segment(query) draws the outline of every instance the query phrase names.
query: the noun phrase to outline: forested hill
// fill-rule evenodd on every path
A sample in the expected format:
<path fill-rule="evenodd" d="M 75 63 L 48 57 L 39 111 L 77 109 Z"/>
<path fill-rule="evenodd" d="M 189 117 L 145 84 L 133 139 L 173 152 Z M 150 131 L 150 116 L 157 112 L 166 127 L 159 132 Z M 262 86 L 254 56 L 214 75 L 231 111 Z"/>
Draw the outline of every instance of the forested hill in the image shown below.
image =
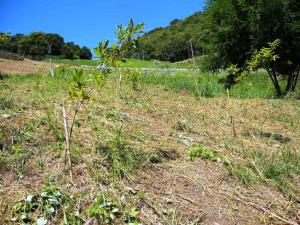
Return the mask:
<path fill-rule="evenodd" d="M 68 59 L 91 59 L 92 55 L 90 49 L 84 46 L 82 48 L 78 45 L 71 42 L 65 42 L 63 37 L 57 34 L 53 33 L 33 32 L 27 35 L 22 34 L 18 34 L 12 35 L 8 33 L 0 33 L 0 37 L 2 41 L 0 41 L 0 50 L 16 53 L 27 57 L 32 59 L 41 60 L 46 56 L 50 54 L 61 58 Z"/>
<path fill-rule="evenodd" d="M 197 55 L 202 55 L 201 38 L 201 23 L 203 15 L 201 12 L 198 12 L 193 15 L 181 20 L 176 19 L 171 22 L 170 25 L 164 28 L 157 28 L 147 33 L 142 37 L 140 39 L 140 46 L 138 49 L 131 53 L 131 57 L 145 59 L 154 59 L 174 62 L 186 59 L 191 58 L 191 47 L 190 42 L 192 42 L 194 50 Z"/>

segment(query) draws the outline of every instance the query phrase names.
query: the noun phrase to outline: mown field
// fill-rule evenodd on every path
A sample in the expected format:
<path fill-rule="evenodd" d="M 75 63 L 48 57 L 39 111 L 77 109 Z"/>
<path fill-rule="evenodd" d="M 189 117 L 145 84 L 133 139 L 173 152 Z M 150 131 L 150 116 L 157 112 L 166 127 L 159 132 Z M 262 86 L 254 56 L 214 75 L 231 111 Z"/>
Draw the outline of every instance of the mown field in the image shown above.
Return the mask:
<path fill-rule="evenodd" d="M 197 74 L 190 72 L 167 74 L 148 73 L 139 75 L 136 81 L 124 76 L 117 95 L 115 75 L 109 76 L 103 86 L 95 88 L 91 97 L 80 109 L 75 123 L 74 138 L 71 145 L 74 179 L 72 183 L 65 165 L 65 141 L 61 103 L 65 103 L 68 109 L 67 120 L 72 121 L 73 103 L 69 97 L 69 89 L 74 73 L 70 71 L 62 76 L 9 74 L 0 81 L 0 224 L 33 224 L 47 220 L 48 224 L 228 224 L 300 224 L 300 191 L 300 104 L 296 94 L 285 99 L 275 99 L 271 84 L 264 72 L 254 74 L 227 92 L 219 81 L 225 74 Z M 84 76 L 90 76 L 97 71 L 86 71 Z"/>

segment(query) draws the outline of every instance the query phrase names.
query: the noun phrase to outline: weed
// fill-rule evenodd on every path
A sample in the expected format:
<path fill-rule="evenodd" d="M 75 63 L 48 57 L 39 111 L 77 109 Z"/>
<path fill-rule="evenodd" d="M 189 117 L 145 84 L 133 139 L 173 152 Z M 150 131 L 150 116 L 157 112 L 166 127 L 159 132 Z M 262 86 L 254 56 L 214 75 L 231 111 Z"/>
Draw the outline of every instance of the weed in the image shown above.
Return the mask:
<path fill-rule="evenodd" d="M 12 137 L 13 143 L 21 143 L 24 141 L 28 142 L 29 143 L 34 143 L 36 140 L 35 133 L 36 131 L 40 125 L 40 121 L 36 120 L 29 120 L 20 127 L 13 133 Z"/>
<path fill-rule="evenodd" d="M 139 225 L 139 210 L 134 206 L 130 202 L 130 197 L 126 192 L 120 197 L 113 195 L 114 190 L 105 190 L 107 191 L 102 191 L 102 193 L 98 195 L 94 203 L 89 207 L 88 212 L 89 216 L 96 219 L 101 224 L 125 224 L 123 223 L 134 225 Z"/>
<path fill-rule="evenodd" d="M 163 163 L 166 160 L 175 160 L 180 157 L 180 154 L 174 149 L 170 149 L 158 148 L 154 153 L 150 155 L 149 159 L 148 159 L 150 163 L 155 164 Z"/>
<path fill-rule="evenodd" d="M 0 156 L 1 165 L 1 169 L 9 169 L 15 171 L 16 176 L 18 179 L 22 179 L 24 178 L 24 174 L 25 166 L 27 162 L 31 156 L 32 152 L 23 150 L 19 144 L 13 146 L 8 150 L 9 154 L 1 153 Z"/>
<path fill-rule="evenodd" d="M 55 187 L 46 187 L 41 193 L 37 194 L 32 194 L 28 195 L 19 201 L 15 203 L 12 207 L 12 216 L 11 220 L 14 222 L 20 222 L 26 224 L 47 224 L 48 220 L 51 221 L 55 216 L 63 214 L 64 220 L 64 224 L 70 224 L 70 222 L 76 222 L 71 224 L 76 224 L 80 221 L 79 217 L 74 215 L 74 211 L 72 213 L 73 201 L 72 197 L 64 193 Z"/>
<path fill-rule="evenodd" d="M 58 120 L 51 115 L 50 110 L 49 112 L 47 109 L 46 114 L 42 119 L 41 117 L 41 124 L 46 125 L 48 126 L 50 131 L 54 137 L 55 137 L 56 141 L 61 142 L 64 140 L 64 135 L 63 130 L 62 130 Z"/>
<path fill-rule="evenodd" d="M 254 183 L 261 182 L 266 183 L 277 188 L 285 195 L 289 197 L 294 200 L 298 201 L 299 191 L 295 182 L 294 177 L 299 176 L 300 172 L 300 152 L 297 150 L 292 150 L 287 147 L 280 152 L 266 153 L 261 150 L 254 151 L 253 153 L 246 155 L 245 161 L 233 163 L 224 167 L 228 170 L 229 174 L 241 180 L 244 184 L 249 185 Z"/>
<path fill-rule="evenodd" d="M 123 68 L 122 72 L 125 76 L 126 81 L 131 84 L 132 90 L 137 91 L 138 91 L 138 80 L 139 78 L 142 74 L 142 72 L 138 70 L 124 69 Z"/>
<path fill-rule="evenodd" d="M 41 170 L 44 170 L 45 164 L 43 160 L 42 159 L 38 159 L 36 162 L 39 169 L 39 170 L 43 171 Z"/>
<path fill-rule="evenodd" d="M 191 161 L 195 161 L 196 158 L 200 158 L 205 160 L 209 160 L 214 162 L 218 162 L 226 165 L 230 164 L 229 159 L 228 161 L 227 157 L 223 156 L 219 153 L 218 152 L 209 150 L 204 148 L 204 146 L 200 144 L 193 144 L 191 147 L 190 154 L 189 152 L 190 159 Z"/>
<path fill-rule="evenodd" d="M 141 152 L 132 149 L 128 146 L 125 135 L 121 128 L 117 128 L 115 132 L 116 132 L 115 136 L 109 141 L 109 146 L 111 146 L 107 149 L 106 156 L 112 168 L 112 172 L 113 180 L 114 181 L 119 177 L 130 176 L 130 171 L 135 168 L 139 165 L 143 157 Z"/>
<path fill-rule="evenodd" d="M 188 126 L 188 121 L 186 119 L 182 119 L 182 120 L 177 121 L 173 126 L 174 129 L 178 131 L 190 131 L 191 129 L 189 125 Z"/>
<path fill-rule="evenodd" d="M 243 184 L 248 185 L 254 184 L 258 180 L 258 176 L 257 175 L 250 166 L 248 166 L 245 164 L 232 164 L 234 165 L 229 165 L 225 167 L 229 173 L 229 175 L 233 176 L 240 180 Z"/>
<path fill-rule="evenodd" d="M 0 97 L 0 110 L 4 110 L 11 109 L 15 106 L 14 105 L 12 101 L 12 100 L 9 99 L 5 97 Z"/>

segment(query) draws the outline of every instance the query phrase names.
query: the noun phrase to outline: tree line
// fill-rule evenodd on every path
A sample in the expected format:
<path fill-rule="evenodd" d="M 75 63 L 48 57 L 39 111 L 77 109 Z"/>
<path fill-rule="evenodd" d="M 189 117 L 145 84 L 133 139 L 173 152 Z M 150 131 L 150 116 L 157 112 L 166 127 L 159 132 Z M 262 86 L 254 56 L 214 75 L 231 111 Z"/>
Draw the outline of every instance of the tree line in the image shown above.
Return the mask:
<path fill-rule="evenodd" d="M 198 12 L 193 15 L 183 20 L 175 19 L 170 23 L 170 25 L 164 28 L 160 27 L 153 30 L 144 34 L 139 40 L 140 45 L 139 48 L 131 50 L 129 53 L 130 56 L 134 58 L 145 59 L 145 60 L 154 59 L 174 62 L 183 60 L 191 58 L 191 42 L 197 55 L 203 54 L 202 37 L 202 29 L 198 26 L 202 24 L 203 12 Z"/>
<path fill-rule="evenodd" d="M 57 34 L 53 33 L 33 32 L 27 35 L 21 34 L 17 34 L 13 35 L 8 33 L 0 33 L 2 41 L 0 41 L 0 49 L 3 50 L 19 54 L 36 60 L 40 60 L 46 56 L 51 54 L 51 55 L 67 59 L 92 59 L 92 54 L 89 48 L 85 47 L 85 46 L 81 48 L 80 46 L 75 44 L 72 42 L 64 42 L 64 38 Z"/>
<path fill-rule="evenodd" d="M 191 49 L 192 45 L 197 56 L 202 56 L 202 63 L 207 70 L 214 71 L 221 69 L 229 69 L 229 76 L 224 80 L 224 84 L 229 87 L 237 82 L 243 76 L 247 74 L 251 74 L 251 70 L 263 68 L 267 71 L 274 85 L 277 95 L 281 96 L 295 90 L 299 75 L 300 69 L 300 0 L 207 0 L 204 10 L 182 20 L 173 20 L 168 27 L 155 29 L 147 33 L 140 38 L 140 45 L 137 50 L 129 52 L 130 56 L 136 58 L 167 60 L 173 62 L 191 58 Z M 280 86 L 280 80 L 284 80 L 286 85 L 283 89 Z"/>

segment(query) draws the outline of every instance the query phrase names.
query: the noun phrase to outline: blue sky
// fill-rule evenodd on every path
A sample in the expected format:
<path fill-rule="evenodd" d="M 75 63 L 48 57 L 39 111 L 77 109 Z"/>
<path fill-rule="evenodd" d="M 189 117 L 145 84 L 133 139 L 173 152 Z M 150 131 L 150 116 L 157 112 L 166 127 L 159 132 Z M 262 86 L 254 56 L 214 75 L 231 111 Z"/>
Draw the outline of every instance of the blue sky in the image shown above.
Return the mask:
<path fill-rule="evenodd" d="M 114 36 L 114 29 L 117 24 L 127 24 L 130 18 L 133 18 L 135 22 L 144 22 L 146 26 L 144 30 L 148 31 L 154 28 L 168 25 L 170 21 L 176 18 L 181 19 L 203 9 L 205 0 L 122 0 L 42 0 L 0 0 L 0 32 L 22 33 L 27 34 L 33 31 L 42 31 L 52 33 L 57 33 L 64 37 L 66 41 L 72 41 L 82 46 L 94 47 L 97 46 L 99 40 L 108 39 L 113 40 Z"/>

